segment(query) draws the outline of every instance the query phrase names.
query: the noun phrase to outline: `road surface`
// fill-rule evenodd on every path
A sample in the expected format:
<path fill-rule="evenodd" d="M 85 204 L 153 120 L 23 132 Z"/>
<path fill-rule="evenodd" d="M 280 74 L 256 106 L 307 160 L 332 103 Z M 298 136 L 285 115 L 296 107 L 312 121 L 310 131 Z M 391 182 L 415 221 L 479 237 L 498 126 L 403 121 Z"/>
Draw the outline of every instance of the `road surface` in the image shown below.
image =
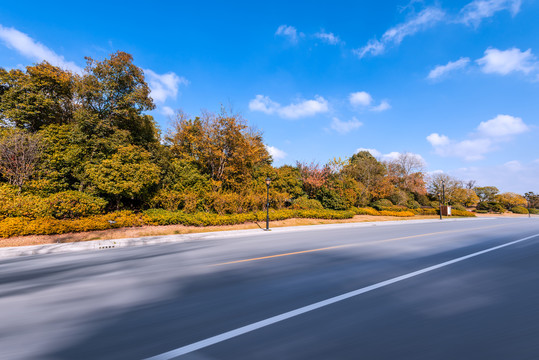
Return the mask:
<path fill-rule="evenodd" d="M 539 218 L 512 218 L 436 222 L 354 228 L 345 225 L 330 229 L 313 227 L 308 231 L 217 238 L 183 243 L 14 258 L 0 261 L 0 359 L 13 359 L 273 359 L 539 359 Z"/>

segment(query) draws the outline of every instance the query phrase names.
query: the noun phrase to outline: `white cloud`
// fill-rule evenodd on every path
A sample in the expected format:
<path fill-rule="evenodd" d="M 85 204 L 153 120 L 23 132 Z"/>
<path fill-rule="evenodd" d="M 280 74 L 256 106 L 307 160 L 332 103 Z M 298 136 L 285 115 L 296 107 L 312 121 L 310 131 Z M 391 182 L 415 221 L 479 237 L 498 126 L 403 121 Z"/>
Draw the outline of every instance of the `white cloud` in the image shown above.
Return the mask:
<path fill-rule="evenodd" d="M 474 0 L 462 8 L 456 21 L 467 25 L 471 24 L 477 26 L 483 19 L 491 17 L 497 12 L 507 10 L 509 10 L 514 17 L 520 11 L 521 0 Z"/>
<path fill-rule="evenodd" d="M 368 93 L 364 91 L 359 91 L 361 92 L 355 92 L 350 94 L 349 97 L 349 101 L 351 105 L 356 106 L 368 106 L 372 103 L 373 99 L 371 95 Z"/>
<path fill-rule="evenodd" d="M 309 100 L 304 100 L 285 106 L 283 106 L 278 103 L 271 100 L 268 96 L 256 95 L 255 99 L 251 100 L 249 103 L 249 109 L 252 111 L 259 111 L 268 114 L 278 114 L 281 118 L 295 119 L 305 117 L 313 116 L 319 113 L 323 113 L 329 111 L 329 104 L 322 96 L 315 96 L 315 99 Z"/>
<path fill-rule="evenodd" d="M 429 79 L 436 79 L 452 71 L 466 67 L 470 60 L 470 59 L 466 57 L 462 57 L 458 60 L 453 62 L 449 61 L 446 65 L 437 65 L 434 69 L 430 71 L 427 77 Z"/>
<path fill-rule="evenodd" d="M 345 134 L 362 126 L 363 125 L 357 118 L 353 117 L 352 120 L 348 121 L 342 121 L 336 117 L 335 116 L 332 120 L 331 124 L 331 128 L 341 134 Z"/>
<path fill-rule="evenodd" d="M 266 145 L 265 146 L 268 152 L 272 157 L 275 160 L 280 160 L 286 158 L 287 154 L 287 153 L 275 147 Z"/>
<path fill-rule="evenodd" d="M 267 114 L 272 114 L 276 112 L 280 108 L 280 104 L 274 102 L 267 96 L 260 95 L 256 95 L 255 99 L 251 100 L 249 103 L 249 109 L 252 111 L 258 111 L 263 112 Z"/>
<path fill-rule="evenodd" d="M 503 75 L 506 75 L 512 72 L 521 72 L 525 74 L 528 74 L 538 68 L 537 62 L 535 61 L 535 57 L 531 52 L 531 48 L 523 52 L 516 48 L 512 48 L 504 51 L 493 48 L 485 49 L 485 56 L 475 61 L 481 66 L 481 70 L 485 73 L 495 73 Z"/>
<path fill-rule="evenodd" d="M 367 151 L 368 152 L 373 156 L 377 158 L 381 156 L 382 154 L 381 152 L 375 149 L 365 148 L 358 148 L 356 151 L 356 153 L 363 151 Z"/>
<path fill-rule="evenodd" d="M 478 127 L 478 131 L 482 134 L 486 136 L 493 137 L 498 137 L 514 135 L 522 133 L 528 131 L 529 127 L 523 122 L 521 118 L 508 115 L 499 115 L 494 118 L 490 120 L 480 123 Z"/>
<path fill-rule="evenodd" d="M 381 157 L 382 160 L 389 161 L 395 160 L 399 158 L 402 154 L 407 154 L 412 157 L 415 158 L 425 164 L 426 162 L 422 156 L 420 154 L 408 152 L 404 153 L 394 151 L 383 155 Z"/>
<path fill-rule="evenodd" d="M 440 135 L 437 133 L 433 133 L 428 136 L 427 135 L 427 139 L 432 146 L 444 146 L 449 144 L 451 142 L 450 141 L 448 137 L 444 135 Z"/>
<path fill-rule="evenodd" d="M 472 134 L 473 138 L 460 141 L 452 140 L 446 136 L 437 133 L 433 133 L 426 137 L 427 141 L 433 146 L 436 154 L 446 157 L 452 156 L 462 158 L 468 161 L 473 161 L 483 159 L 487 153 L 491 152 L 499 148 L 500 144 L 511 140 L 511 135 L 515 135 L 526 131 L 530 128 L 519 118 L 508 115 L 498 115 L 496 118 L 480 123 L 477 129 L 477 134 Z"/>
<path fill-rule="evenodd" d="M 523 169 L 523 165 L 519 161 L 515 160 L 504 163 L 504 166 L 511 171 L 519 171 Z"/>
<path fill-rule="evenodd" d="M 332 33 L 326 33 L 326 32 L 322 30 L 321 32 L 317 33 L 314 35 L 315 37 L 320 39 L 327 43 L 332 45 L 336 45 L 342 42 L 339 37 L 335 35 Z"/>
<path fill-rule="evenodd" d="M 144 69 L 144 71 L 146 78 L 151 90 L 151 96 L 153 100 L 159 103 L 163 103 L 169 98 L 175 99 L 177 95 L 178 91 L 180 85 L 188 85 L 189 81 L 183 77 L 181 77 L 172 72 L 167 73 L 160 75 L 149 69 Z"/>
<path fill-rule="evenodd" d="M 391 108 L 391 106 L 387 100 L 382 100 L 379 105 L 373 107 L 369 110 L 376 112 L 381 112 L 387 110 Z"/>
<path fill-rule="evenodd" d="M 14 28 L 7 28 L 0 25 L 0 38 L 8 48 L 14 49 L 22 55 L 35 61 L 40 62 L 45 60 L 51 64 L 80 74 L 83 71 L 81 67 L 70 61 L 66 61 L 64 57 L 57 54 L 49 48 L 33 39 L 26 34 L 19 31 Z"/>
<path fill-rule="evenodd" d="M 170 117 L 174 116 L 175 112 L 174 111 L 171 107 L 167 106 L 163 106 L 162 108 L 161 106 L 161 113 L 166 116 L 169 117 Z"/>
<path fill-rule="evenodd" d="M 298 33 L 296 28 L 292 26 L 284 25 L 280 25 L 282 26 L 279 26 L 275 33 L 275 35 L 277 35 L 285 37 L 292 43 L 297 43 L 298 41 Z M 303 35 L 300 32 L 299 36 Z"/>
<path fill-rule="evenodd" d="M 362 48 L 354 50 L 354 52 L 360 59 L 368 55 L 378 55 L 384 52 L 387 46 L 392 45 L 399 45 L 405 37 L 409 36 L 433 26 L 444 19 L 445 15 L 445 11 L 435 7 L 427 7 L 416 15 L 407 21 L 389 29 L 383 34 L 381 40 L 372 39 Z"/>
<path fill-rule="evenodd" d="M 370 106 L 373 102 L 372 96 L 368 93 L 364 91 L 350 93 L 349 97 L 349 101 L 352 106 L 359 107 L 366 107 Z M 379 112 L 387 110 L 391 108 L 390 103 L 386 100 L 382 100 L 379 105 L 370 107 L 369 110 L 372 111 Z"/>

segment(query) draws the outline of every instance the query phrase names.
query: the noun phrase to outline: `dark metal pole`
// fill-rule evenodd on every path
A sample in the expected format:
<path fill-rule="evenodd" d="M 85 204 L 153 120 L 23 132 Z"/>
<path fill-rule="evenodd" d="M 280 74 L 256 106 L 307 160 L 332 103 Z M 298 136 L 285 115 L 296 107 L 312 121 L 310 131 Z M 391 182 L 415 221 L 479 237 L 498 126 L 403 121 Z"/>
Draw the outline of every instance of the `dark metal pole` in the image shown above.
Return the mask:
<path fill-rule="evenodd" d="M 442 197 L 443 203 L 444 207 L 446 205 L 445 196 L 445 182 L 446 181 L 442 180 L 442 193 L 443 199 Z"/>
<path fill-rule="evenodd" d="M 267 197 L 266 208 L 267 212 L 266 223 L 266 231 L 269 231 L 269 184 L 268 182 L 266 183 L 267 187 Z"/>
<path fill-rule="evenodd" d="M 439 210 L 440 220 L 443 220 L 442 215 L 442 209 L 441 198 L 440 193 L 436 194 L 438 195 L 439 205 Z"/>

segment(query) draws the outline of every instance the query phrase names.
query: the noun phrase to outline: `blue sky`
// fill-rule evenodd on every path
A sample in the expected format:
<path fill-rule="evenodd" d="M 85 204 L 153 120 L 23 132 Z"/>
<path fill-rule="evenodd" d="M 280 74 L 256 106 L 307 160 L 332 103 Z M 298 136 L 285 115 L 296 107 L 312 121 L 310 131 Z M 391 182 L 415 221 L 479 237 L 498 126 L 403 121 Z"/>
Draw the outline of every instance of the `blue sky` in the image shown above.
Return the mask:
<path fill-rule="evenodd" d="M 179 108 L 195 116 L 203 109 L 218 111 L 221 103 L 231 107 L 264 133 L 265 142 L 274 156 L 275 165 L 294 164 L 296 160 L 326 162 L 335 157 L 349 157 L 359 149 L 368 149 L 379 158 L 388 159 L 400 152 L 410 152 L 422 157 L 429 172 L 443 171 L 464 180 L 476 180 L 478 185 L 496 185 L 503 191 L 539 192 L 538 108 L 539 92 L 539 2 L 532 0 L 405 1 L 376 2 L 320 1 L 259 3 L 255 2 L 174 2 L 166 3 L 94 1 L 87 3 L 56 1 L 43 6 L 43 2 L 32 1 L 3 3 L 0 7 L 0 66 L 6 68 L 22 67 L 44 60 L 78 72 L 84 65 L 84 55 L 100 59 L 117 50 L 131 52 L 137 65 L 145 69 L 158 108 L 152 113 L 165 133 L 169 125 L 169 114 Z"/>

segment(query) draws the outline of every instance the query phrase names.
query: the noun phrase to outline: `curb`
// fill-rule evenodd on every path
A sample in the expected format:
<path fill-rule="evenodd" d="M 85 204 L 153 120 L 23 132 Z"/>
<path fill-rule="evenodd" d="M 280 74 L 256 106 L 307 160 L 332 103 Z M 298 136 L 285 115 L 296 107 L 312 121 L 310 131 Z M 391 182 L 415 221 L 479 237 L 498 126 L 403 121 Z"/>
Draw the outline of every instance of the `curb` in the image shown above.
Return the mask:
<path fill-rule="evenodd" d="M 24 256 L 65 253 L 101 250 L 172 243 L 182 243 L 195 241 L 215 239 L 235 237 L 244 237 L 256 235 L 263 236 L 293 232 L 328 230 L 332 230 L 340 228 L 354 228 L 403 225 L 411 225 L 421 223 L 439 222 L 441 220 L 435 219 L 423 219 L 423 220 L 389 221 L 334 224 L 310 225 L 273 228 L 268 232 L 258 229 L 219 231 L 214 232 L 156 236 L 133 238 L 102 240 L 97 240 L 78 242 L 38 245 L 0 248 L 0 260 Z M 446 222 L 492 220 L 496 218 L 481 217 L 482 218 L 476 218 L 443 219 Z"/>

